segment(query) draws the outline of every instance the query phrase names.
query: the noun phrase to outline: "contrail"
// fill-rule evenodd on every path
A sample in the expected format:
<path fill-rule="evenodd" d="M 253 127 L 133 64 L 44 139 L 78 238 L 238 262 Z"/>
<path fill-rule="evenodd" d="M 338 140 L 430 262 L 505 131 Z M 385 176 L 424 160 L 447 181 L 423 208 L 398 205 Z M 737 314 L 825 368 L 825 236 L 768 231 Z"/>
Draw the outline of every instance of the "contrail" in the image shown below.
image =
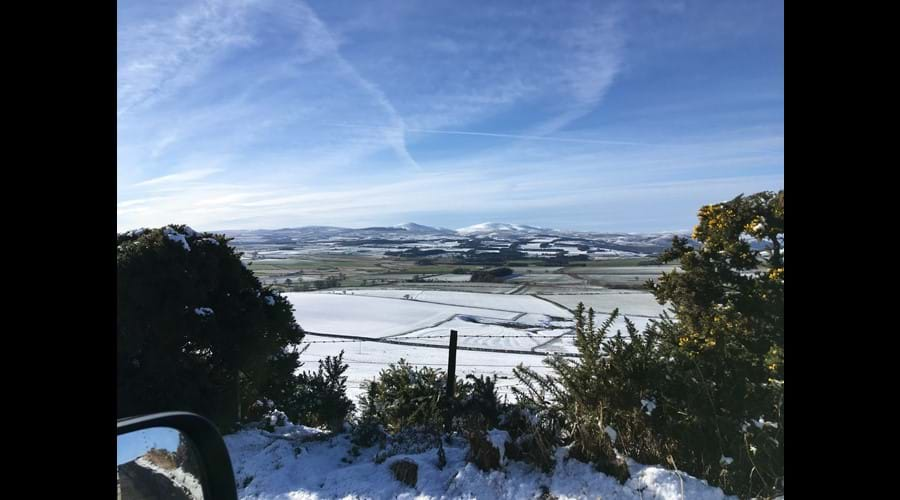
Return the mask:
<path fill-rule="evenodd" d="M 612 141 L 588 139 L 568 138 L 528 135 L 496 133 L 469 131 L 448 130 L 442 129 L 429 129 L 405 128 L 406 132 L 416 133 L 481 136 L 516 139 L 533 140 L 538 140 L 558 142 L 583 143 L 596 144 L 616 145 L 639 146 L 655 146 L 652 144 L 622 141 Z M 331 126 L 351 128 L 378 129 L 382 129 L 383 127 L 361 125 L 343 124 L 328 124 Z"/>

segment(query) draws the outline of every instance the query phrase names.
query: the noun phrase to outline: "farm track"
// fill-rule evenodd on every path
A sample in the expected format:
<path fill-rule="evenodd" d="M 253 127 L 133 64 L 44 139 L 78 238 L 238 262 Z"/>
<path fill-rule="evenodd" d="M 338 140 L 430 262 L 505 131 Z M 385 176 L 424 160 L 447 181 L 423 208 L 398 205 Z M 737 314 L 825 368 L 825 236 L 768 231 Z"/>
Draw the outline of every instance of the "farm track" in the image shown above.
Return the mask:
<path fill-rule="evenodd" d="M 565 306 L 564 305 L 539 295 L 531 295 L 534 297 L 538 299 L 543 300 L 566 310 L 574 315 L 574 311 L 571 309 Z"/>

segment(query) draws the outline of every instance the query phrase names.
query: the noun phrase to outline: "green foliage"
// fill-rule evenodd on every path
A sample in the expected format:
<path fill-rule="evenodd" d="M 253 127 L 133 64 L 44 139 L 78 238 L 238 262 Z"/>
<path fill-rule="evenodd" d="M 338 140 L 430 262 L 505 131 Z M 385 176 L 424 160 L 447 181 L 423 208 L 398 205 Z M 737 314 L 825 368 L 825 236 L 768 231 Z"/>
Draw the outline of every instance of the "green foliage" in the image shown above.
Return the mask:
<path fill-rule="evenodd" d="M 496 390 L 496 375 L 490 377 L 468 374 L 464 382 L 458 385 L 458 389 L 461 399 L 456 402 L 454 414 L 456 419 L 460 421 L 458 426 L 469 430 L 488 430 L 497 426 L 503 409 L 500 403 Z"/>
<path fill-rule="evenodd" d="M 489 270 L 481 270 L 473 271 L 470 278 L 470 282 L 502 282 L 504 279 L 513 274 L 512 269 L 505 267 Z"/>
<path fill-rule="evenodd" d="M 685 239 L 675 238 L 672 247 L 661 256 L 664 261 L 678 260 L 681 270 L 665 274 L 651 287 L 660 303 L 669 303 L 675 318 L 665 314 L 640 334 L 626 318 L 626 334 L 609 335 L 613 318 L 595 326 L 593 311 L 576 310 L 576 346 L 581 356 L 578 360 L 556 357 L 545 361 L 554 371 L 548 376 L 520 367 L 514 372 L 525 387 L 514 389 L 522 406 L 545 412 L 559 421 L 559 443 L 572 444 L 570 456 L 591 462 L 614 474 L 620 470 L 619 452 L 643 463 L 667 464 L 743 497 L 772 497 L 784 494 L 784 422 L 783 399 L 784 371 L 784 193 L 760 193 L 703 208 L 693 236 L 700 244 L 692 248 Z M 764 254 L 749 243 L 754 239 L 767 245 Z"/>
<path fill-rule="evenodd" d="M 390 440 L 392 448 L 408 449 L 412 442 L 434 445 L 438 436 L 442 433 L 446 411 L 453 411 L 453 430 L 488 429 L 495 427 L 503 410 L 496 393 L 495 378 L 467 376 L 464 380 L 456 379 L 453 401 L 446 400 L 446 375 L 442 370 L 412 366 L 402 359 L 381 371 L 376 379 L 366 383 L 366 392 L 360 399 L 361 413 L 353 431 L 354 443 L 364 447 Z"/>
<path fill-rule="evenodd" d="M 239 256 L 222 235 L 200 234 L 183 225 L 171 225 L 162 228 L 117 234 L 117 412 L 120 417 L 165 410 L 189 410 L 208 416 L 223 428 L 229 428 L 235 422 L 239 406 L 245 411 L 257 399 L 281 400 L 290 390 L 291 375 L 298 364 L 296 354 L 286 352 L 284 348 L 301 340 L 304 334 L 294 320 L 291 305 L 283 298 L 262 285 L 241 263 Z"/>
<path fill-rule="evenodd" d="M 690 419 L 669 430 L 669 434 L 682 441 L 695 443 L 694 449 L 681 446 L 672 453 L 681 467 L 729 490 L 744 495 L 775 495 L 783 492 L 783 469 L 784 297 L 784 192 L 764 192 L 701 208 L 693 237 L 701 244 L 698 248 L 688 247 L 683 240 L 676 240 L 662 258 L 678 261 L 682 270 L 663 275 L 653 289 L 659 302 L 670 302 L 678 321 L 665 317 L 656 327 L 659 356 L 672 361 L 665 365 L 667 378 L 660 388 L 670 412 L 690 414 Z M 766 255 L 752 248 L 750 241 L 766 243 Z"/>
<path fill-rule="evenodd" d="M 576 325 L 575 344 L 581 357 L 577 360 L 555 355 L 544 362 L 554 370 L 552 374 L 542 375 L 528 368 L 519 367 L 514 370 L 514 374 L 523 384 L 523 388 L 512 387 L 518 399 L 524 406 L 548 411 L 554 417 L 560 431 L 559 438 L 563 443 L 571 444 L 570 457 L 592 463 L 601 471 L 617 477 L 623 481 L 628 478 L 628 472 L 617 452 L 622 446 L 619 435 L 622 421 L 617 418 L 617 404 L 626 398 L 630 400 L 627 408 L 632 408 L 639 399 L 640 392 L 634 393 L 619 386 L 623 381 L 613 376 L 616 372 L 612 359 L 604 354 L 604 339 L 612 323 L 618 316 L 618 310 L 614 310 L 608 319 L 598 327 L 594 325 L 594 313 L 591 308 L 586 314 L 582 303 L 575 311 Z M 629 335 L 634 336 L 637 332 L 633 324 L 626 320 Z"/>
<path fill-rule="evenodd" d="M 324 426 L 333 431 L 341 430 L 346 419 L 353 411 L 355 406 L 346 395 L 346 378 L 344 374 L 349 367 L 343 361 L 343 351 L 337 356 L 328 356 L 323 360 L 319 360 L 318 370 L 314 372 L 305 371 L 297 375 L 296 391 L 285 410 L 288 415 L 296 422 L 301 422 L 305 425 L 317 427 Z"/>
<path fill-rule="evenodd" d="M 442 405 L 446 389 L 446 376 L 443 371 L 425 367 L 413 367 L 402 358 L 397 364 L 390 364 L 388 368 L 381 370 L 377 379 L 367 382 L 365 386 L 366 392 L 360 402 L 362 412 L 361 419 L 371 419 L 381 424 L 387 432 L 394 433 L 406 428 L 425 427 L 439 432 L 443 421 Z"/>

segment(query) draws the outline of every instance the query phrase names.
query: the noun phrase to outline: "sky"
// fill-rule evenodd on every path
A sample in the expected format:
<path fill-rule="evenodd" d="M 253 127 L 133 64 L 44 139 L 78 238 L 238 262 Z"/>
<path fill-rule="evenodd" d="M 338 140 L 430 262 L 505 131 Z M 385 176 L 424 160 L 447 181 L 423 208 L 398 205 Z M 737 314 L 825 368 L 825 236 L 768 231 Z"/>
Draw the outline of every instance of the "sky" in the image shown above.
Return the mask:
<path fill-rule="evenodd" d="M 163 449 L 172 452 L 177 450 L 181 434 L 178 430 L 168 427 L 152 427 L 117 436 L 117 465 L 122 465 L 142 456 L 148 451 L 153 448 Z"/>
<path fill-rule="evenodd" d="M 489 221 L 591 231 L 653 232 L 691 229 L 700 206 L 759 191 L 784 189 L 784 11 L 782 1 L 483 1 L 333 0 L 155 1 L 119 0 L 117 28 L 117 230 L 177 223 L 208 231 L 329 225 L 359 227 L 410 222 L 453 228 Z"/>

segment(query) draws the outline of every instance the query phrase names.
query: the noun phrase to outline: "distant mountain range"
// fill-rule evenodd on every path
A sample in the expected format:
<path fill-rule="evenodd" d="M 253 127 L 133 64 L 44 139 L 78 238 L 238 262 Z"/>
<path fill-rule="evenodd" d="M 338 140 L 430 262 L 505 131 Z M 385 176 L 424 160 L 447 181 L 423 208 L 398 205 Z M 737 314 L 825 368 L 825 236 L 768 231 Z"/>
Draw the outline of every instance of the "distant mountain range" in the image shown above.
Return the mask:
<path fill-rule="evenodd" d="M 570 255 L 611 256 L 645 255 L 659 252 L 670 246 L 673 235 L 689 237 L 688 232 L 634 233 L 603 233 L 584 231 L 561 230 L 518 224 L 487 222 L 456 229 L 441 228 L 411 222 L 388 227 L 345 228 L 330 226 L 309 226 L 293 228 L 220 231 L 233 239 L 233 244 L 239 248 L 264 250 L 276 247 L 282 250 L 293 248 L 331 252 L 374 253 L 414 248 L 451 253 L 466 248 L 478 248 L 479 253 L 514 247 L 532 256 Z"/>

